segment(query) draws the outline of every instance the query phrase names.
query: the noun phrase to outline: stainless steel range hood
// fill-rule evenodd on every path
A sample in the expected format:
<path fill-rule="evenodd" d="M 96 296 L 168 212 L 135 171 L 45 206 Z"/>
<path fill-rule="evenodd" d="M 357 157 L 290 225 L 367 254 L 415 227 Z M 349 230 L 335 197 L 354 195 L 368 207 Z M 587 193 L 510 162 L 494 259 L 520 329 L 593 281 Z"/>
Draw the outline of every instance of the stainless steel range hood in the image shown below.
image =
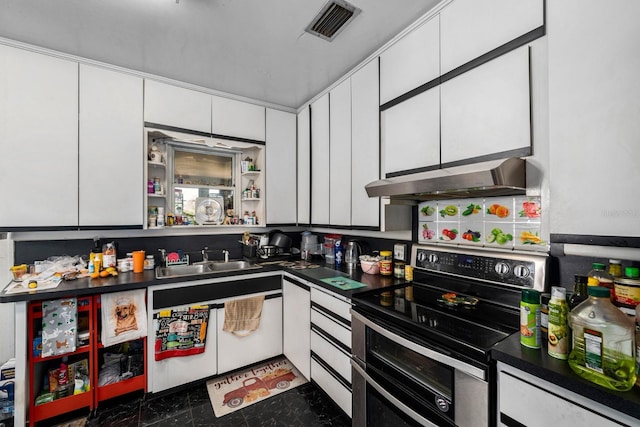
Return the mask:
<path fill-rule="evenodd" d="M 525 194 L 526 180 L 526 165 L 524 159 L 516 158 L 508 158 L 429 171 L 379 180 L 367 184 L 365 188 L 369 197 L 388 197 L 399 200 L 413 200 L 418 201 L 457 198 L 517 195 Z"/>

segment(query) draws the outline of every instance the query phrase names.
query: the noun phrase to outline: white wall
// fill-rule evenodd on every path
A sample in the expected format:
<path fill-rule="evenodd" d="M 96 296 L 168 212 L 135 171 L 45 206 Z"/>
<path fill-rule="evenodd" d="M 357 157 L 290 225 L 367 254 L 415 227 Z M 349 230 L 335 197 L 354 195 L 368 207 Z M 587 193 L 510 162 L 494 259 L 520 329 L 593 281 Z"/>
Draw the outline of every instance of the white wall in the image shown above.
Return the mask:
<path fill-rule="evenodd" d="M 6 337 L 1 340 L 0 351 L 0 364 L 15 356 L 15 339 L 12 334 L 15 330 L 14 313 L 14 303 L 4 303 L 0 305 L 0 325 L 2 325 L 2 330 L 6 332 L 11 331 L 12 340 Z M 11 274 L 9 269 L 13 263 L 13 245 L 12 241 L 8 239 L 6 235 L 0 234 L 0 287 L 4 287 L 11 279 Z"/>

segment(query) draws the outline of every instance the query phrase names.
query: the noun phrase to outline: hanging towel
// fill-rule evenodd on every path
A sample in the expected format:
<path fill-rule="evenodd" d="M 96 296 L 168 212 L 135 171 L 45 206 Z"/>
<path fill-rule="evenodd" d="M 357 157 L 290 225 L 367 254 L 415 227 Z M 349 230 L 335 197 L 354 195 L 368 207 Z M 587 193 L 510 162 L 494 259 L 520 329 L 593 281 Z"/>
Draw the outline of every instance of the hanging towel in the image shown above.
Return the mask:
<path fill-rule="evenodd" d="M 44 301 L 42 304 L 42 357 L 48 357 L 76 351 L 77 319 L 77 302 L 76 298 L 69 298 L 50 301 Z"/>
<path fill-rule="evenodd" d="M 223 327 L 223 331 L 230 332 L 240 336 L 244 336 L 254 331 L 259 327 L 264 299 L 264 295 L 242 299 L 238 299 L 225 302 L 225 317 Z"/>
<path fill-rule="evenodd" d="M 101 294 L 101 315 L 102 321 L 101 342 L 105 347 L 136 339 L 147 336 L 147 320 L 145 296 L 145 289 L 129 291 Z"/>

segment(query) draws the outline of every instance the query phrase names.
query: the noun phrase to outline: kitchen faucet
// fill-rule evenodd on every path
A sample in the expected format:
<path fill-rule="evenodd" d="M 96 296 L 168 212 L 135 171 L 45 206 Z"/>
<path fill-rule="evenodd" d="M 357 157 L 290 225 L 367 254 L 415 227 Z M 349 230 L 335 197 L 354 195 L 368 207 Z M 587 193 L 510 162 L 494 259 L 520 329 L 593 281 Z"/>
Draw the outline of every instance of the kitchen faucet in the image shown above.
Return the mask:
<path fill-rule="evenodd" d="M 208 252 L 207 254 L 208 247 L 205 246 L 202 250 L 201 252 L 202 254 L 202 260 L 203 262 L 207 262 L 208 260 Z"/>
<path fill-rule="evenodd" d="M 229 251 L 225 249 L 222 250 L 224 257 L 224 262 L 228 262 L 229 260 Z"/>

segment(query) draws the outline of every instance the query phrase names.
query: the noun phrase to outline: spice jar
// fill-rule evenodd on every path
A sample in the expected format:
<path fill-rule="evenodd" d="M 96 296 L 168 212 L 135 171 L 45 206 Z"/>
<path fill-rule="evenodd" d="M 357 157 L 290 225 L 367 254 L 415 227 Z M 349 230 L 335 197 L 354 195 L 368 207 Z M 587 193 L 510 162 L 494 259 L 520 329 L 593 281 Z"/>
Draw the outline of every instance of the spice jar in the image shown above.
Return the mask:
<path fill-rule="evenodd" d="M 144 261 L 144 269 L 147 270 L 151 270 L 155 268 L 155 264 L 154 257 L 153 255 L 147 255 Z"/>
<path fill-rule="evenodd" d="M 380 251 L 380 274 L 384 276 L 389 276 L 393 274 L 392 265 L 392 251 Z"/>
<path fill-rule="evenodd" d="M 403 262 L 397 261 L 394 266 L 394 276 L 401 279 L 405 277 L 405 263 Z"/>

